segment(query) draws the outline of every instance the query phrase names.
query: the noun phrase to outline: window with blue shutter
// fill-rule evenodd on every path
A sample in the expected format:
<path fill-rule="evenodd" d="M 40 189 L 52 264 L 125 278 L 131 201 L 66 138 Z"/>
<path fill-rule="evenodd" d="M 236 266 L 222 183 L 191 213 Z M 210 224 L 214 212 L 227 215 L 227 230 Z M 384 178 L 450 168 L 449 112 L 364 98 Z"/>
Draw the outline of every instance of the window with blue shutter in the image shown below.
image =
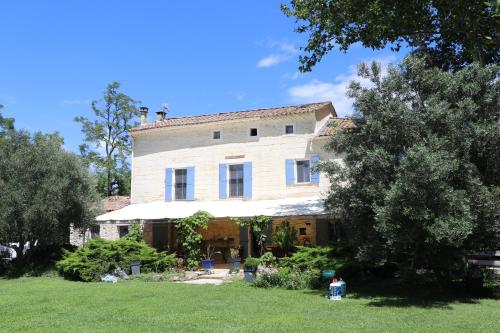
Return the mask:
<path fill-rule="evenodd" d="M 252 162 L 245 162 L 243 165 L 243 174 L 244 172 L 243 178 L 244 182 L 243 191 L 243 195 L 245 199 L 251 199 L 252 197 Z"/>
<path fill-rule="evenodd" d="M 295 160 L 291 159 L 287 159 L 285 164 L 286 172 L 286 184 L 289 185 L 293 185 L 295 182 Z"/>
<path fill-rule="evenodd" d="M 227 197 L 227 164 L 219 164 L 219 199 L 226 199 Z"/>
<path fill-rule="evenodd" d="M 165 201 L 172 201 L 172 181 L 173 169 L 171 168 L 166 168 L 165 171 Z"/>
<path fill-rule="evenodd" d="M 312 155 L 310 159 L 311 173 L 311 182 L 314 184 L 319 184 L 320 176 L 320 174 L 318 170 L 317 169 L 318 163 L 320 158 L 319 155 Z"/>
<path fill-rule="evenodd" d="M 187 170 L 187 185 L 186 196 L 186 200 L 194 200 L 194 188 L 195 172 L 195 168 L 193 167 L 188 167 Z"/>

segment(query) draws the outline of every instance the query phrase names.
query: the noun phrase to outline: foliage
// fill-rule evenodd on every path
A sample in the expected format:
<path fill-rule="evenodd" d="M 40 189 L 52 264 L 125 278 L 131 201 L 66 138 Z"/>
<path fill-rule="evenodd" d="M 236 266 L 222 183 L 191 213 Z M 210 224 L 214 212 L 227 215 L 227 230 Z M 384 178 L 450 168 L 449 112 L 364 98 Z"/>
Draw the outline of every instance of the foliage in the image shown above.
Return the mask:
<path fill-rule="evenodd" d="M 71 223 L 77 228 L 86 228 L 92 224 L 97 211 L 99 199 L 95 189 L 95 182 L 79 158 L 75 155 L 64 150 L 62 138 L 56 134 L 47 134 L 37 133 L 33 135 L 25 131 L 18 131 L 10 127 L 4 134 L 0 144 L 0 243 L 19 242 L 18 257 L 15 261 L 21 262 L 28 258 L 22 255 L 23 246 L 28 241 L 33 245 L 37 241 L 37 246 L 40 250 L 52 246 L 61 246 L 67 242 Z"/>
<path fill-rule="evenodd" d="M 451 279 L 453 271 L 463 273 L 463 269 L 455 269 L 462 262 L 461 257 L 467 250 L 494 250 L 500 247 L 500 217 L 497 212 L 500 202 L 500 130 L 499 114 L 500 97 L 499 65 L 490 65 L 485 67 L 471 66 L 453 73 L 427 68 L 424 61 L 415 57 L 407 57 L 398 68 L 390 66 L 387 76 L 382 77 L 379 64 L 359 66 L 359 75 L 371 81 L 371 86 L 351 85 L 349 96 L 355 99 L 354 131 L 340 130 L 332 137 L 328 148 L 345 156 L 343 166 L 333 161 L 321 164 L 322 170 L 328 173 L 332 184 L 326 206 L 341 217 L 348 238 L 357 249 L 357 259 L 368 265 L 381 265 L 387 262 L 398 263 L 401 269 L 430 270 L 443 282 Z"/>
<path fill-rule="evenodd" d="M 134 222 L 136 223 L 132 223 L 130 227 L 128 233 L 122 238 L 138 242 L 140 242 L 144 240 L 143 230 L 141 224 L 138 222 Z"/>
<path fill-rule="evenodd" d="M 254 280 L 253 285 L 260 288 L 267 288 L 276 287 L 288 289 L 314 289 L 320 287 L 320 271 L 316 269 L 308 269 L 303 271 L 295 270 L 288 268 L 280 268 L 275 272 L 265 272 L 261 274 Z"/>
<path fill-rule="evenodd" d="M 98 176 L 98 191 L 105 196 L 118 195 L 126 195 L 130 193 L 130 172 L 127 160 L 131 152 L 131 142 L 128 132 L 130 128 L 138 124 L 132 120 L 140 114 L 135 105 L 139 103 L 118 90 L 121 85 L 116 81 L 107 86 L 104 96 L 103 101 L 93 101 L 91 105 L 95 116 L 94 121 L 81 116 L 74 119 L 81 124 L 85 143 L 79 146 L 82 156 L 87 163 L 94 168 Z M 92 149 L 88 144 L 92 144 Z"/>
<path fill-rule="evenodd" d="M 168 255 L 162 252 L 158 252 L 154 249 L 150 247 L 143 241 L 139 242 L 123 238 L 113 241 L 97 238 L 89 241 L 82 247 L 73 252 L 65 251 L 63 259 L 57 262 L 56 266 L 65 277 L 85 281 L 99 281 L 101 276 L 107 273 L 112 273 L 116 268 L 120 268 L 130 273 L 130 265 L 132 261 L 140 260 L 141 264 L 141 272 L 162 272 L 173 266 L 175 258 L 174 254 Z"/>
<path fill-rule="evenodd" d="M 179 245 L 186 254 L 186 264 L 189 269 L 194 269 L 198 268 L 201 257 L 201 252 L 200 247 L 202 240 L 202 236 L 199 232 L 200 229 L 207 229 L 209 220 L 212 216 L 208 213 L 203 211 L 199 211 L 191 216 L 181 219 L 176 220 L 175 223 Z"/>
<path fill-rule="evenodd" d="M 212 260 L 213 256 L 216 254 L 221 254 L 221 251 L 216 250 L 216 248 L 211 245 L 208 245 L 204 254 L 203 252 L 203 258 L 206 260 Z"/>
<path fill-rule="evenodd" d="M 331 269 L 335 268 L 336 263 L 333 257 L 333 249 L 330 247 L 312 247 L 298 246 L 296 252 L 289 257 L 281 259 L 280 266 L 287 267 L 299 270 L 317 269 L 320 270 Z"/>
<path fill-rule="evenodd" d="M 271 227 L 272 223 L 272 218 L 268 216 L 259 215 L 261 216 L 255 216 L 249 220 L 232 219 L 237 224 L 250 227 L 252 233 L 256 240 L 259 250 L 261 256 L 264 252 L 264 245 L 267 239 L 267 230 Z"/>
<path fill-rule="evenodd" d="M 291 226 L 289 221 L 285 219 L 280 225 L 276 227 L 273 237 L 275 242 L 277 246 L 283 250 L 284 257 L 288 256 L 290 250 L 293 246 L 297 239 L 297 230 L 292 226 Z"/>
<path fill-rule="evenodd" d="M 276 263 L 277 259 L 273 254 L 272 252 L 265 252 L 259 259 L 259 263 L 267 267 L 271 267 L 272 266 Z"/>
<path fill-rule="evenodd" d="M 250 257 L 250 256 L 245 259 L 244 267 L 255 267 L 259 265 L 260 263 L 260 262 L 259 258 Z"/>
<path fill-rule="evenodd" d="M 240 256 L 239 251 L 240 251 L 239 247 L 234 247 L 236 248 L 230 248 L 230 258 L 235 259 L 239 258 Z"/>
<path fill-rule="evenodd" d="M 296 31 L 310 36 L 304 49 L 305 55 L 300 57 L 301 71 L 309 71 L 329 52 L 336 47 L 345 52 L 353 45 L 361 43 L 364 47 L 374 49 L 384 49 L 389 43 L 392 50 L 398 51 L 402 46 L 410 46 L 416 53 L 427 54 L 430 64 L 445 69 L 458 69 L 474 61 L 482 65 L 500 62 L 500 50 L 498 40 L 498 25 L 500 17 L 500 3 L 495 0 L 490 1 L 476 0 L 415 1 L 373 0 L 364 1 L 344 0 L 291 0 L 290 5 L 281 5 L 286 16 L 294 16 L 299 24 Z"/>

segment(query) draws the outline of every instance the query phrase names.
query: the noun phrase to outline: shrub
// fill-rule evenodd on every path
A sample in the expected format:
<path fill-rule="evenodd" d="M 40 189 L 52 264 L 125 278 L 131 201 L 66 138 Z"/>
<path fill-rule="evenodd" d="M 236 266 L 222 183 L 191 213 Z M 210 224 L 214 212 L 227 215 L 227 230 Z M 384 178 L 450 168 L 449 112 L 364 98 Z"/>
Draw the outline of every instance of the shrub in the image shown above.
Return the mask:
<path fill-rule="evenodd" d="M 273 238 L 278 247 L 282 250 L 285 257 L 288 256 L 290 250 L 293 246 L 297 238 L 297 230 L 292 226 L 291 226 L 289 221 L 285 220 L 280 225 L 276 227 Z"/>
<path fill-rule="evenodd" d="M 265 252 L 259 259 L 259 263 L 267 267 L 274 265 L 277 259 L 272 253 L 273 252 Z"/>
<path fill-rule="evenodd" d="M 101 276 L 108 273 L 112 273 L 116 268 L 120 267 L 128 273 L 130 273 L 130 262 L 136 260 L 141 260 L 141 271 L 145 273 L 150 272 L 162 272 L 173 266 L 175 259 L 175 254 L 168 255 L 164 253 L 160 253 L 150 247 L 143 241 L 139 242 L 127 239 L 122 239 L 115 241 L 111 241 L 98 238 L 89 241 L 84 247 L 78 249 L 74 252 L 64 250 L 63 259 L 57 262 L 56 266 L 61 273 L 67 278 L 75 279 L 85 281 L 99 281 Z"/>
<path fill-rule="evenodd" d="M 248 257 L 245 260 L 244 266 L 247 267 L 251 267 L 258 266 L 260 264 L 260 260 L 258 258 Z"/>
<path fill-rule="evenodd" d="M 320 271 L 316 269 L 308 269 L 303 271 L 295 270 L 288 268 L 279 268 L 277 272 L 265 272 L 260 275 L 254 280 L 253 285 L 260 288 L 268 288 L 275 287 L 289 289 L 314 289 L 320 287 Z"/>
<path fill-rule="evenodd" d="M 333 259 L 332 248 L 330 247 L 310 247 L 298 246 L 297 249 L 298 249 L 292 256 L 281 259 L 280 266 L 284 267 L 293 268 L 301 270 L 314 269 L 322 270 L 335 268 L 336 264 L 335 260 Z"/>
<path fill-rule="evenodd" d="M 141 225 L 138 223 L 133 223 L 130 227 L 128 234 L 123 237 L 125 239 L 131 240 L 135 241 L 140 242 L 144 240 L 143 231 Z"/>

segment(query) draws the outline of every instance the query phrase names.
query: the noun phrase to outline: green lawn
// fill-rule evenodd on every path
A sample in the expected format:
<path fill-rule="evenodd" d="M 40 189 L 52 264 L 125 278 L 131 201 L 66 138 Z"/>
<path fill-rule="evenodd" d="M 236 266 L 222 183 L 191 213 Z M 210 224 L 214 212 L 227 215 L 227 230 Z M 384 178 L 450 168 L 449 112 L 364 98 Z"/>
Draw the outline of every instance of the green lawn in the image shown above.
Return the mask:
<path fill-rule="evenodd" d="M 137 281 L 121 282 L 116 284 L 71 282 L 56 278 L 22 278 L 10 280 L 0 280 L 0 332 L 289 332 L 483 332 L 499 332 L 500 322 L 500 301 L 491 299 L 467 300 L 411 299 L 388 296 L 363 296 L 354 294 L 342 301 L 329 301 L 318 292 L 256 289 L 238 281 L 220 286 L 197 286 L 162 282 L 158 283 Z"/>

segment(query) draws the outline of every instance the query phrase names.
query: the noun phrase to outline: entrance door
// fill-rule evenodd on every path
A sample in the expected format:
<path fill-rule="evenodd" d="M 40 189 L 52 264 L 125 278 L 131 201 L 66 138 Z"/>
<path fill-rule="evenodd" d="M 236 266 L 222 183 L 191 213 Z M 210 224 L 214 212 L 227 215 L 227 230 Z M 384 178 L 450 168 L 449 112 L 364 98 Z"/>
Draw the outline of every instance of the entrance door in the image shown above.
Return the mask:
<path fill-rule="evenodd" d="M 157 249 L 159 251 L 163 251 L 167 249 L 168 245 L 167 243 L 168 239 L 168 227 L 167 229 L 168 224 L 166 223 L 154 223 L 153 226 L 153 247 Z"/>

